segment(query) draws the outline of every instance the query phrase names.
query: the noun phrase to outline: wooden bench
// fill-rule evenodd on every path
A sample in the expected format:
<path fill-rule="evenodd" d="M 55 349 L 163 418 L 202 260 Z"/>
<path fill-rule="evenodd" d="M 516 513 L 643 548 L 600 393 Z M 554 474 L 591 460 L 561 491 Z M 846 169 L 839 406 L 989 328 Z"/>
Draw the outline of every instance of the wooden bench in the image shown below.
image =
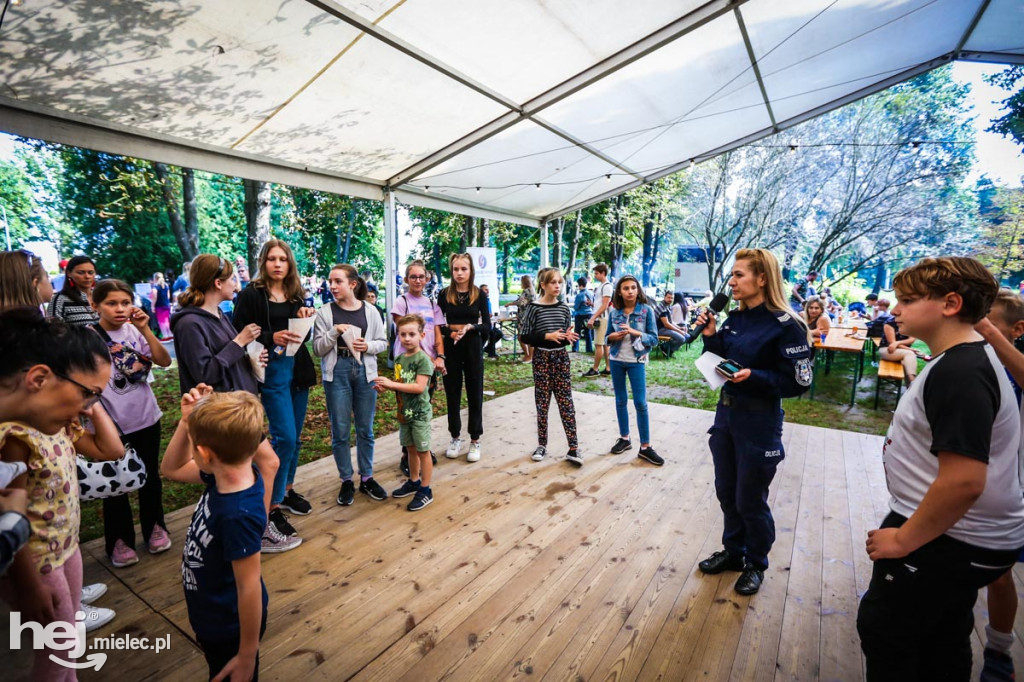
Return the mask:
<path fill-rule="evenodd" d="M 874 409 L 878 410 L 880 387 L 882 380 L 897 381 L 897 403 L 901 395 L 905 375 L 902 363 L 893 361 L 881 359 L 879 363 L 878 371 L 876 379 L 876 387 Z"/>
<path fill-rule="evenodd" d="M 673 340 L 670 336 L 658 335 L 658 344 L 655 349 L 666 359 L 670 359 L 673 353 L 668 350 L 668 346 Z"/>

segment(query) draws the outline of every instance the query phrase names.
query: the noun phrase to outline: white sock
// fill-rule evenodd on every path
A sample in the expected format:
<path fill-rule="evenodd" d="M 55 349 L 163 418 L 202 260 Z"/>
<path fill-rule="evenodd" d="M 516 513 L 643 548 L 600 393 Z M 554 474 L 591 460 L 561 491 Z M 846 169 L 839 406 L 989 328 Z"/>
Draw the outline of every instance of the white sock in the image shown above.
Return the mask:
<path fill-rule="evenodd" d="M 986 625 L 985 631 L 987 639 L 986 648 L 995 650 L 1005 654 L 1009 654 L 1013 643 L 1014 635 L 1012 632 L 1008 633 L 1001 632 L 992 628 L 991 625 Z"/>

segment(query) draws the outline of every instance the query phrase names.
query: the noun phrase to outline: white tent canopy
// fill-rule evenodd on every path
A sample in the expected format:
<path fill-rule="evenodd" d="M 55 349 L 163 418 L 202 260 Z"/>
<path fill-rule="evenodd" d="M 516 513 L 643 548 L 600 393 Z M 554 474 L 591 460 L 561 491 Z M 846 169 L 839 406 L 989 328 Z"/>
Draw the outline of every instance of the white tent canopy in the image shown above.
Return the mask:
<path fill-rule="evenodd" d="M 674 172 L 688 164 L 780 130 L 957 58 L 1024 63 L 1024 3 L 1016 0 L 281 0 L 158 1 L 26 0 L 8 9 L 0 34 L 0 129 L 7 132 L 235 175 L 378 199 L 388 187 L 404 202 L 534 225 Z"/>

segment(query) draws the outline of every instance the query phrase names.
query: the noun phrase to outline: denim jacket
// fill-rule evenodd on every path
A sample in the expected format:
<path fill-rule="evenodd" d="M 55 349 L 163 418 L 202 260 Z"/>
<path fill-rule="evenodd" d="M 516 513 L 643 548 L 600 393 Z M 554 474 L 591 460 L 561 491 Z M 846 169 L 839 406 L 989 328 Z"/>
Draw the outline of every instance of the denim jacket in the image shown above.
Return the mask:
<path fill-rule="evenodd" d="M 635 351 L 639 362 L 646 362 L 646 357 L 650 350 L 658 344 L 658 336 L 654 309 L 649 304 L 637 304 L 633 312 L 629 317 L 628 321 L 631 328 L 642 331 L 640 338 L 644 347 L 643 351 Z M 620 331 L 619 326 L 626 323 L 626 316 L 620 309 L 612 308 L 610 314 L 608 334 Z M 611 358 L 615 359 L 618 353 L 620 342 L 613 342 L 609 344 Z"/>

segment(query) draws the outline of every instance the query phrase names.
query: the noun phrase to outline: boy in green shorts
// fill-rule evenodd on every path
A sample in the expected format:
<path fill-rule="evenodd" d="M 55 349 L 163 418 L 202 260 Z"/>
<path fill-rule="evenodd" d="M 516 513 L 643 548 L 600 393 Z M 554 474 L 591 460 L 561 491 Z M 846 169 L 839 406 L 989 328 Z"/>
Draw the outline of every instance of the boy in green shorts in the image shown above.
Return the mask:
<path fill-rule="evenodd" d="M 413 314 L 400 317 L 396 322 L 398 339 L 405 353 L 395 359 L 395 379 L 379 376 L 376 380 L 377 391 L 395 390 L 398 409 L 400 444 L 408 449 L 410 478 L 391 494 L 395 498 L 415 496 L 406 509 L 410 511 L 419 511 L 434 501 L 430 485 L 433 467 L 430 444 L 430 423 L 432 419 L 432 408 L 427 387 L 435 366 L 428 355 L 421 350 L 420 343 L 424 335 L 425 322 L 421 316 Z"/>

